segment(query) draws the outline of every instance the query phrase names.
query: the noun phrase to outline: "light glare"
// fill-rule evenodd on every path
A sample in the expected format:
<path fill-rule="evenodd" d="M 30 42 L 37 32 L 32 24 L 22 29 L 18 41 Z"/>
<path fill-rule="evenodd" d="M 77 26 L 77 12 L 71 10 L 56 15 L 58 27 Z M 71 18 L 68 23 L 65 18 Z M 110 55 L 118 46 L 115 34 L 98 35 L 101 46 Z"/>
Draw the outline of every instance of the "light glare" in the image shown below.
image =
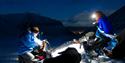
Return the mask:
<path fill-rule="evenodd" d="M 93 19 L 95 19 L 96 18 L 96 14 L 94 12 L 91 17 Z"/>

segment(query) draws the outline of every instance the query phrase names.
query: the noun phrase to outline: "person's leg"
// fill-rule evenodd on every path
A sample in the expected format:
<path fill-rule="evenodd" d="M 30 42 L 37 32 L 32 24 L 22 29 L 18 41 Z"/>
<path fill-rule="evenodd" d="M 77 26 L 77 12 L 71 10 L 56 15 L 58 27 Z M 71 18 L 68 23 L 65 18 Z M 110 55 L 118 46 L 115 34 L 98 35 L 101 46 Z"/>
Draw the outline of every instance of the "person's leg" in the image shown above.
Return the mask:
<path fill-rule="evenodd" d="M 114 54 L 112 52 L 114 48 L 115 48 L 117 44 L 117 40 L 116 39 L 112 39 L 108 42 L 108 46 L 106 46 L 103 50 L 108 57 L 113 58 Z"/>
<path fill-rule="evenodd" d="M 117 40 L 116 39 L 112 39 L 108 44 L 108 48 L 107 46 L 106 48 L 111 51 L 112 50 L 116 47 L 117 43 Z"/>
<path fill-rule="evenodd" d="M 103 54 L 102 51 L 103 48 L 108 46 L 108 44 L 107 44 L 110 40 L 110 38 L 103 36 L 101 36 L 99 42 L 98 41 L 96 45 L 95 48 L 96 46 L 95 51 L 99 54 L 97 55 L 102 55 Z"/>

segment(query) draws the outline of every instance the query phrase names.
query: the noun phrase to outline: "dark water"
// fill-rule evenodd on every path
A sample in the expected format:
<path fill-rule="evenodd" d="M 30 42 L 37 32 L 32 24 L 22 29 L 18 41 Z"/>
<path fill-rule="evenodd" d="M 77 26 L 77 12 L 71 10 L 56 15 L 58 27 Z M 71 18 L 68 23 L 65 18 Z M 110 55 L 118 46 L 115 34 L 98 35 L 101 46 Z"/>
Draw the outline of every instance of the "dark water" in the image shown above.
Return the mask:
<path fill-rule="evenodd" d="M 17 44 L 16 44 L 18 40 L 14 38 L 10 37 L 11 38 L 6 37 L 1 39 L 0 40 L 0 63 L 17 63 L 17 57 L 16 52 L 17 48 Z"/>

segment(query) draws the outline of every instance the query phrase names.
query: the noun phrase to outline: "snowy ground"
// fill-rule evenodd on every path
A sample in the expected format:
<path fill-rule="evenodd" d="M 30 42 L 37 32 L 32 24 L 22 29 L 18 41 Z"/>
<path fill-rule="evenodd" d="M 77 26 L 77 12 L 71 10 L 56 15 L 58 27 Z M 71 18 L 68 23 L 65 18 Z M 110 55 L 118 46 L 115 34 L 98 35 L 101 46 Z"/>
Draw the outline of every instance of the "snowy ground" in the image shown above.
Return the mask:
<path fill-rule="evenodd" d="M 55 57 L 60 55 L 58 53 L 63 51 L 67 49 L 68 47 L 72 47 L 77 49 L 78 52 L 82 55 L 82 59 L 80 63 L 121 63 L 125 63 L 125 60 L 123 59 L 115 60 L 117 59 L 110 59 L 109 57 L 105 56 L 99 56 L 99 59 L 94 60 L 90 60 L 90 59 L 86 57 L 86 53 L 83 47 L 83 45 L 77 44 L 67 44 L 69 45 L 66 44 L 62 45 L 62 46 L 55 49 L 56 50 L 52 52 L 52 56 Z M 92 62 L 90 62 L 90 61 L 91 61 Z"/>
<path fill-rule="evenodd" d="M 18 47 L 17 44 L 18 40 L 17 40 L 14 38 L 8 38 L 4 39 L 0 39 L 0 63 L 18 63 L 17 59 L 18 60 L 17 58 L 16 51 Z M 56 50 L 52 53 L 53 57 L 58 56 L 58 52 L 64 51 L 65 49 L 69 47 L 73 47 L 77 49 L 79 53 L 83 54 L 81 55 L 85 54 L 85 52 L 83 46 L 80 46 L 80 44 L 71 44 L 63 46 L 62 46 L 58 48 L 56 48 Z M 125 60 L 112 60 L 114 59 L 102 62 L 100 63 L 125 63 Z M 84 56 L 81 62 L 82 63 L 88 63 L 85 61 L 85 57 Z M 99 63 L 97 61 L 93 60 L 92 63 Z"/>

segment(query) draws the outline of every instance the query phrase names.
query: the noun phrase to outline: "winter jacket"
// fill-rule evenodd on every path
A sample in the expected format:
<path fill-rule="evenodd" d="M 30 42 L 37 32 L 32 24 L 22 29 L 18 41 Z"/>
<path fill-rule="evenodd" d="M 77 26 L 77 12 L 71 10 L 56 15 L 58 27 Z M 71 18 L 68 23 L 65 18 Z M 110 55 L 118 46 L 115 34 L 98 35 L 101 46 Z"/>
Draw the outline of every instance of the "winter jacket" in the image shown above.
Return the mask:
<path fill-rule="evenodd" d="M 29 31 L 24 37 L 23 36 L 20 42 L 20 45 L 18 51 L 19 56 L 20 55 L 25 53 L 28 52 L 32 52 L 33 51 L 33 47 L 34 48 L 37 46 L 41 46 L 42 45 L 42 41 L 35 36 L 34 33 L 33 33 Z"/>
<path fill-rule="evenodd" d="M 100 33 L 107 36 L 107 34 L 112 35 L 114 35 L 114 32 L 111 24 L 108 20 L 107 17 L 102 17 L 98 19 L 97 30 L 97 34 L 96 35 L 97 37 L 99 33 Z"/>

